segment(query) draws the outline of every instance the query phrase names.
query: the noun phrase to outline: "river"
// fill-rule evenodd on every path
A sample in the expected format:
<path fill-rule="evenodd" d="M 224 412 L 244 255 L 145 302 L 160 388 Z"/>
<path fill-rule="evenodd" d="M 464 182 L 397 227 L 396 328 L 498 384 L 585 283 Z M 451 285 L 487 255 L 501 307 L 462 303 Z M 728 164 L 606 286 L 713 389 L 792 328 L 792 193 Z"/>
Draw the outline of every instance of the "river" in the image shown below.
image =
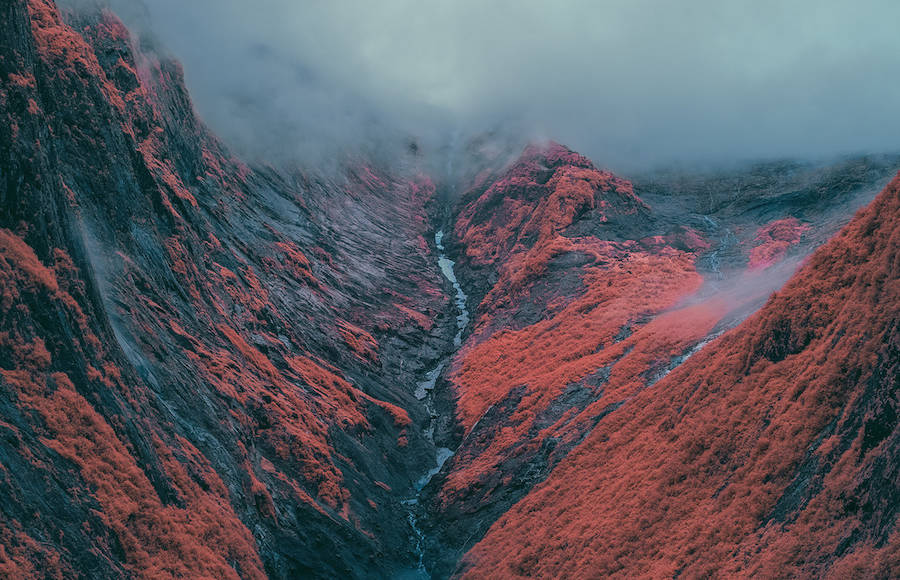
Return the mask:
<path fill-rule="evenodd" d="M 438 251 L 437 263 L 441 272 L 451 284 L 455 292 L 454 299 L 457 311 L 456 322 L 457 330 L 453 342 L 453 350 L 432 369 L 426 373 L 423 380 L 418 383 L 414 394 L 423 404 L 430 418 L 424 434 L 430 442 L 434 444 L 434 432 L 438 415 L 435 408 L 433 391 L 438 380 L 462 342 L 463 334 L 469 323 L 470 317 L 467 308 L 467 297 L 457 279 L 454 270 L 454 261 L 447 258 L 443 241 L 444 233 L 442 229 L 435 234 L 435 245 Z M 444 447 L 435 447 L 435 459 L 434 466 L 424 473 L 416 482 L 413 496 L 401 502 L 407 509 L 409 522 L 413 532 L 412 540 L 414 544 L 413 548 L 418 557 L 417 568 L 403 572 L 397 576 L 397 580 L 413 580 L 430 578 L 424 565 L 425 545 L 425 535 L 419 527 L 416 511 L 421 491 L 441 469 L 444 464 L 454 453 L 451 449 Z"/>

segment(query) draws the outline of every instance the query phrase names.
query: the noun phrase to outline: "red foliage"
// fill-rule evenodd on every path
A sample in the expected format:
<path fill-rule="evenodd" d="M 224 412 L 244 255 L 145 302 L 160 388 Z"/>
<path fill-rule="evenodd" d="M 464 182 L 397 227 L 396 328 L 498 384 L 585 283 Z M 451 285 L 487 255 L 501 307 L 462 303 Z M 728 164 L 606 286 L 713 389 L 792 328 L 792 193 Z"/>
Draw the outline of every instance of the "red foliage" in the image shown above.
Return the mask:
<path fill-rule="evenodd" d="M 305 280 L 314 286 L 320 286 L 319 282 L 312 273 L 310 261 L 307 258 L 293 242 L 277 242 L 275 245 L 284 256 L 287 262 L 287 266 L 290 272 L 298 279 Z"/>
<path fill-rule="evenodd" d="M 266 356 L 259 352 L 256 348 L 252 347 L 235 331 L 227 325 L 221 324 L 218 328 L 221 333 L 236 347 L 238 351 L 252 363 L 257 369 L 261 370 L 271 379 L 276 380 L 281 376 Z"/>
<path fill-rule="evenodd" d="M 897 577 L 900 573 L 898 514 L 888 506 L 898 494 L 895 458 L 888 449 L 900 435 L 895 417 L 873 443 L 868 423 L 878 418 L 878 409 L 897 404 L 898 341 L 896 332 L 900 309 L 900 176 L 837 237 L 816 252 L 806 265 L 760 312 L 698 354 L 650 389 L 638 393 L 619 410 L 602 420 L 583 444 L 567 457 L 548 478 L 499 520 L 465 558 L 466 577 L 570 577 L 593 576 L 652 577 L 821 577 Z M 812 472 L 801 473 L 800 466 L 812 459 Z M 788 485 L 800 486 L 790 495 Z"/>
<path fill-rule="evenodd" d="M 217 388 L 222 395 L 254 408 L 265 415 L 269 428 L 260 429 L 260 438 L 268 443 L 275 454 L 284 460 L 293 460 L 319 500 L 336 509 L 345 503 L 348 494 L 342 485 L 342 476 L 331 459 L 332 451 L 328 442 L 326 418 L 337 421 L 344 426 L 367 426 L 365 418 L 358 410 L 359 403 L 353 400 L 351 387 L 347 383 L 309 361 L 297 358 L 286 360 L 296 377 L 307 382 L 313 391 L 324 392 L 338 399 L 306 400 L 299 389 L 288 380 L 263 353 L 246 342 L 242 336 L 226 324 L 220 325 L 219 330 L 229 342 L 250 364 L 245 366 L 234 359 L 229 349 L 209 350 L 176 324 L 172 330 L 189 340 L 193 346 L 186 354 L 202 371 L 206 380 Z M 313 403 L 322 416 L 318 418 L 311 408 Z"/>
<path fill-rule="evenodd" d="M 394 305 L 405 317 L 412 321 L 424 330 L 431 330 L 434 325 L 434 320 L 425 314 L 411 308 L 395 303 Z"/>
<path fill-rule="evenodd" d="M 158 145 L 152 141 L 146 141 L 141 148 L 145 162 L 147 166 L 167 188 L 168 192 L 185 201 L 195 208 L 199 206 L 195 197 L 187 188 L 180 178 L 173 170 L 169 162 L 161 160 L 157 153 Z M 175 217 L 180 217 L 177 211 L 173 208 L 168 200 L 168 196 L 165 192 L 161 192 L 165 203 Z"/>
<path fill-rule="evenodd" d="M 529 147 L 504 177 L 494 183 L 462 210 L 455 224 L 455 236 L 464 246 L 467 259 L 477 265 L 500 265 L 501 278 L 484 302 L 489 304 L 515 293 L 532 277 L 540 275 L 548 261 L 555 255 L 568 249 L 568 242 L 560 235 L 579 215 L 589 211 L 596 212 L 599 223 L 606 222 L 613 215 L 632 215 L 647 207 L 634 195 L 632 185 L 607 171 L 599 171 L 585 158 L 557 144 L 544 148 Z"/>
<path fill-rule="evenodd" d="M 469 429 L 485 409 L 506 395 L 510 389 L 525 384 L 541 398 L 552 399 L 569 383 L 577 380 L 601 367 L 610 358 L 606 348 L 613 346 L 616 334 L 630 321 L 666 310 L 700 287 L 703 279 L 694 271 L 692 255 L 672 250 L 659 254 L 644 253 L 633 243 L 622 244 L 595 240 L 578 243 L 560 237 L 573 247 L 595 252 L 596 262 L 586 267 L 581 276 L 585 287 L 581 294 L 567 303 L 557 314 L 517 331 L 502 331 L 479 343 L 464 349 L 453 377 L 459 389 L 459 410 L 463 424 Z"/>
<path fill-rule="evenodd" d="M 23 280 L 28 286 L 42 288 L 53 294 L 59 293 L 59 289 L 55 274 L 40 262 L 32 248 L 25 243 L 22 239 L 6 229 L 0 229 L 0 258 L 6 261 L 9 267 L 17 268 L 27 275 Z M 10 283 L 3 286 L 4 294 L 9 293 L 11 299 L 17 291 L 15 284 Z"/>
<path fill-rule="evenodd" d="M 762 269 L 770 267 L 782 259 L 791 245 L 799 243 L 803 234 L 810 229 L 810 226 L 800 222 L 796 218 L 788 217 L 771 222 L 758 230 L 754 240 L 754 246 L 749 253 L 749 269 Z"/>
<path fill-rule="evenodd" d="M 26 458 L 51 451 L 73 463 L 100 506 L 103 523 L 115 533 L 124 552 L 124 565 L 134 575 L 148 578 L 198 576 L 239 577 L 265 577 L 253 538 L 231 509 L 227 490 L 207 463 L 198 463 L 199 453 L 183 440 L 178 445 L 192 454 L 194 459 L 174 459 L 173 451 L 156 436 L 158 453 L 185 507 L 163 504 L 149 480 L 136 461 L 128 444 L 123 443 L 110 424 L 77 390 L 67 374 L 52 371 L 54 364 L 48 341 L 38 335 L 26 340 L 25 335 L 40 332 L 40 328 L 29 323 L 33 304 L 71 320 L 80 333 L 71 347 L 88 361 L 87 379 L 103 385 L 112 393 L 122 393 L 131 404 L 139 405 L 134 393 L 123 385 L 122 370 L 111 360 L 105 360 L 105 350 L 92 333 L 85 313 L 68 290 L 81 294 L 84 288 L 67 253 L 54 249 L 55 269 L 48 269 L 24 241 L 7 230 L 0 230 L 0 278 L 3 282 L 5 296 L 0 318 L 9 332 L 0 333 L 0 347 L 14 368 L 0 371 L 5 391 L 14 395 L 17 406 L 41 419 L 36 425 L 42 450 L 21 448 Z M 41 573 L 51 577 L 70 576 L 52 548 L 34 544 L 22 531 L 11 536 L 0 530 L 4 537 L 0 571 L 34 576 L 34 562 L 40 562 Z M 202 490 L 195 476 L 185 474 L 181 460 L 194 462 L 194 471 L 202 471 L 206 481 Z M 32 460 L 40 470 L 49 466 Z M 147 424 L 148 434 L 155 429 Z M 60 348 L 55 339 L 53 349 Z"/>
<path fill-rule="evenodd" d="M 341 336 L 347 345 L 358 358 L 367 362 L 377 360 L 377 355 L 378 343 L 372 335 L 360 328 L 342 320 L 338 322 L 338 331 Z"/>
<path fill-rule="evenodd" d="M 22 395 L 22 401 L 42 414 L 49 431 L 45 444 L 80 468 L 82 476 L 94 487 L 94 495 L 102 507 L 107 524 L 115 531 L 126 554 L 127 563 L 135 574 L 147 578 L 210 575 L 226 578 L 238 578 L 239 574 L 230 562 L 237 563 L 241 575 L 258 578 L 265 577 L 252 537 L 231 509 L 228 499 L 203 492 L 190 478 L 184 477 L 178 481 L 186 486 L 182 491 L 194 496 L 189 509 L 163 505 L 146 476 L 106 422 L 75 389 L 65 374 L 53 374 L 54 392 L 34 396 Z"/>
<path fill-rule="evenodd" d="M 194 117 L 179 66 L 140 51 L 124 26 L 109 11 L 97 18 L 91 7 L 66 14 L 67 25 L 51 0 L 28 0 L 13 5 L 12 43 L 3 43 L 4 86 L 0 87 L 0 109 L 15 97 L 5 136 L 24 142 L 11 156 L 16 205 L 39 209 L 33 218 L 12 207 L 21 236 L 0 228 L 0 388 L 21 412 L 9 426 L 20 440 L 41 437 L 38 443 L 16 449 L 59 491 L 52 499 L 76 511 L 89 507 L 101 539 L 84 539 L 53 515 L 47 546 L 86 543 L 112 570 L 138 576 L 259 577 L 263 572 L 252 538 L 234 514 L 238 512 L 261 537 L 288 538 L 270 561 L 286 550 L 312 550 L 318 534 L 346 537 L 343 528 L 365 545 L 345 552 L 364 553 L 377 545 L 365 539 L 373 522 L 365 504 L 369 495 L 386 505 L 387 493 L 366 481 L 371 466 L 335 450 L 371 443 L 386 463 L 413 463 L 390 445 L 393 433 L 401 446 L 419 436 L 405 410 L 356 389 L 349 377 L 362 377 L 383 394 L 390 380 L 377 362 L 379 345 L 370 332 L 399 331 L 411 341 L 424 337 L 440 293 L 423 235 L 427 230 L 425 206 L 435 191 L 427 178 L 403 179 L 364 165 L 344 183 L 294 182 L 287 176 L 253 171 L 230 156 Z M 79 556 L 37 549 L 4 520 L 0 527 L 0 573 L 54 572 L 53 557 L 70 563 Z M 356 238 L 355 224 L 335 226 L 326 212 L 349 203 L 362 232 L 377 231 L 370 253 L 389 252 L 374 274 L 349 255 L 371 240 Z M 273 187 L 292 197 L 299 214 L 285 220 L 260 208 Z M 81 275 L 65 251 L 45 246 L 69 241 L 80 266 L 93 268 L 92 275 Z M 294 503 L 306 503 L 323 515 L 304 529 L 291 529 L 313 510 L 293 508 Z M 224 483 L 203 455 L 178 433 L 186 434 L 214 458 Z M 392 483 L 405 484 L 403 473 L 378 469 Z M 362 329 L 338 317 L 364 321 L 363 312 L 374 320 Z M 347 374 L 325 361 L 325 356 L 348 366 Z M 43 237 L 37 254 L 24 241 Z M 173 416 L 203 424 L 195 431 Z M 403 525 L 405 516 L 393 514 L 391 526 Z M 409 283 L 403 275 L 411 268 L 420 271 Z M 337 288 L 324 288 L 313 272 Z M 39 492 L 26 490 L 28 504 Z M 399 232 L 407 242 L 392 243 Z M 323 247 L 303 245 L 317 239 Z"/>
<path fill-rule="evenodd" d="M 22 579 L 42 578 L 60 580 L 76 576 L 76 572 L 63 563 L 58 552 L 43 542 L 34 539 L 21 529 L 21 525 L 16 522 L 18 529 L 12 530 L 0 524 L 0 577 Z"/>
<path fill-rule="evenodd" d="M 653 369 L 663 367 L 706 336 L 728 309 L 724 305 L 712 303 L 681 308 L 660 314 L 700 287 L 701 279 L 694 271 L 690 256 L 673 251 L 666 257 L 639 252 L 622 254 L 609 268 L 588 269 L 584 276 L 587 288 L 581 296 L 567 303 L 556 315 L 517 331 L 503 330 L 480 343 L 464 348 L 456 363 L 451 377 L 458 390 L 458 409 L 462 423 L 468 431 L 490 406 L 500 401 L 517 387 L 524 386 L 526 391 L 513 416 L 509 418 L 505 435 L 492 441 L 491 446 L 469 461 L 456 463 L 442 491 L 444 505 L 452 502 L 455 494 L 464 491 L 485 470 L 490 470 L 508 450 L 526 438 L 536 416 L 562 394 L 567 385 L 580 381 L 600 368 L 611 367 L 611 374 L 598 401 L 583 412 L 583 418 L 567 423 L 566 427 L 544 429 L 538 436 L 538 441 L 550 436 L 563 438 L 582 420 L 588 421 L 607 405 L 634 395 L 650 380 Z M 639 328 L 625 339 L 617 340 L 616 335 L 631 322 Z M 660 315 L 641 326 L 638 320 L 655 314 Z"/>
<path fill-rule="evenodd" d="M 9 73 L 8 79 L 11 84 L 28 89 L 34 89 L 36 86 L 34 75 L 27 73 L 23 74 Z"/>
<path fill-rule="evenodd" d="M 668 237 L 618 243 L 593 237 L 567 237 L 564 232 L 589 211 L 600 235 L 609 219 L 648 210 L 625 181 L 593 168 L 589 161 L 558 145 L 546 151 L 532 149 L 502 178 L 462 210 L 456 229 L 473 264 L 495 264 L 500 276 L 479 307 L 481 315 L 473 335 L 453 361 L 450 378 L 456 388 L 458 417 L 468 434 L 485 413 L 515 392 L 525 389 L 512 414 L 504 419 L 499 434 L 471 455 L 463 447 L 441 489 L 441 505 L 449 507 L 525 442 L 537 449 L 548 436 L 565 441 L 610 404 L 632 397 L 674 360 L 704 338 L 729 309 L 724 303 L 710 301 L 701 306 L 684 306 L 683 301 L 699 289 L 704 281 L 694 268 L 695 252 L 709 245 L 693 230 L 685 230 Z M 611 370 L 595 404 L 582 411 L 576 408 L 534 436 L 535 421 L 572 384 L 578 383 L 602 368 Z M 516 311 L 533 301 L 544 305 L 542 319 L 520 327 L 516 322 Z M 580 283 L 552 286 L 559 276 L 577 279 Z M 549 174 L 543 186 L 539 174 Z"/>

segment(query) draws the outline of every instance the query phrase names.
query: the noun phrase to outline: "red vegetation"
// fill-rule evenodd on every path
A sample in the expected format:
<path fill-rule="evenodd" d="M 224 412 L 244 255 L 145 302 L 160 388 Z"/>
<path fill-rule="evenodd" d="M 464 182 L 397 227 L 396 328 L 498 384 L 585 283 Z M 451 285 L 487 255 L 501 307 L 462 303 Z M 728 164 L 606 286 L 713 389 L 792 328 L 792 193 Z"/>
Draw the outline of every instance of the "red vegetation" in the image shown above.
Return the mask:
<path fill-rule="evenodd" d="M 500 269 L 500 279 L 485 299 L 486 306 L 501 301 L 508 302 L 531 279 L 542 274 L 548 262 L 559 253 L 572 250 L 570 241 L 561 236 L 565 229 L 586 212 L 593 212 L 598 223 L 605 223 L 615 216 L 634 215 L 647 207 L 634 194 L 630 183 L 615 176 L 610 172 L 597 170 L 587 159 L 558 144 L 552 144 L 545 148 L 529 147 L 515 165 L 500 179 L 492 184 L 476 199 L 464 207 L 455 223 L 455 236 L 464 246 L 467 260 L 478 266 L 492 265 Z"/>
<path fill-rule="evenodd" d="M 67 374 L 52 371 L 54 360 L 43 337 L 25 340 L 23 334 L 37 332 L 39 328 L 22 324 L 36 305 L 43 309 L 55 309 L 81 327 L 84 344 L 72 344 L 104 371 L 89 366 L 88 378 L 131 397 L 130 391 L 124 388 L 121 372 L 113 362 L 103 360 L 104 353 L 76 299 L 63 288 L 80 288 L 68 278 L 77 272 L 65 252 L 55 250 L 56 272 L 44 266 L 28 244 L 7 230 L 0 230 L 0 277 L 4 289 L 0 319 L 11 332 L 0 333 L 0 350 L 13 367 L 0 370 L 0 382 L 13 396 L 22 410 L 36 413 L 41 419 L 39 446 L 31 454 L 54 452 L 74 465 L 100 505 L 103 520 L 115 534 L 124 552 L 126 568 L 139 577 L 154 578 L 206 575 L 265 578 L 253 538 L 234 513 L 230 505 L 227 490 L 208 465 L 195 464 L 194 470 L 207 480 L 201 489 L 195 475 L 188 477 L 181 462 L 160 442 L 158 450 L 185 507 L 165 506 L 132 455 L 111 426 L 77 390 Z M 15 540 L 7 543 L 0 565 L 26 577 L 35 577 L 33 562 L 41 562 L 48 574 L 62 575 L 63 567 L 52 550 L 34 545 L 21 531 Z M 185 440 L 180 445 L 196 454 Z"/>
<path fill-rule="evenodd" d="M 404 317 L 412 321 L 424 330 L 430 330 L 434 325 L 434 320 L 426 315 L 426 314 L 400 304 L 394 304 L 395 307 L 402 313 Z"/>
<path fill-rule="evenodd" d="M 545 151 L 530 148 L 508 173 L 463 210 L 455 229 L 465 245 L 469 264 L 495 263 L 500 276 L 480 306 L 477 330 L 455 359 L 450 377 L 457 391 L 457 414 L 468 434 L 483 415 L 515 393 L 522 392 L 511 415 L 504 419 L 501 432 L 487 443 L 461 449 L 441 491 L 441 504 L 448 508 L 490 472 L 523 443 L 534 451 L 549 437 L 567 441 L 606 406 L 634 395 L 674 360 L 704 338 L 728 309 L 722 304 L 687 307 L 678 306 L 701 287 L 703 280 L 694 267 L 695 253 L 674 248 L 664 237 L 618 243 L 594 237 L 568 237 L 563 233 L 579 219 L 590 218 L 601 236 L 612 220 L 648 211 L 625 181 L 593 168 L 586 159 L 556 145 Z M 598 402 L 584 410 L 573 407 L 552 425 L 539 428 L 536 422 L 565 391 L 604 367 L 611 371 L 607 382 L 591 397 Z M 692 229 L 670 237 L 682 247 L 701 250 L 709 246 Z M 541 319 L 522 325 L 516 310 L 534 302 L 542 308 Z M 547 185 L 540 185 L 542 171 Z"/>
<path fill-rule="evenodd" d="M 897 409 L 900 300 L 900 176 L 838 236 L 816 252 L 805 267 L 753 317 L 700 352 L 651 389 L 642 391 L 600 422 L 585 442 L 564 460 L 549 478 L 503 516 L 465 558 L 466 577 L 579 577 L 584 575 L 642 577 L 897 577 L 900 573 L 900 532 L 896 527 L 897 466 L 898 422 L 888 409 Z"/>
<path fill-rule="evenodd" d="M 229 562 L 239 562 L 242 575 L 259 578 L 265 577 L 252 537 L 232 511 L 226 495 L 217 497 L 202 491 L 187 475 L 177 480 L 186 486 L 181 490 L 191 501 L 189 510 L 162 505 L 146 477 L 106 423 L 77 392 L 65 375 L 57 374 L 52 377 L 57 388 L 54 393 L 22 398 L 24 403 L 37 409 L 43 416 L 51 435 L 44 444 L 79 466 L 83 477 L 90 483 L 110 525 L 115 530 L 126 553 L 127 562 L 140 577 L 153 578 L 205 574 L 233 578 L 240 576 Z M 184 470 L 180 463 L 171 459 L 170 469 Z M 219 481 L 220 492 L 226 492 Z"/>
<path fill-rule="evenodd" d="M 42 578 L 61 580 L 75 576 L 75 572 L 62 561 L 58 552 L 48 545 L 34 539 L 21 529 L 12 530 L 0 524 L 0 577 L 21 579 Z"/>
<path fill-rule="evenodd" d="M 0 491 L 13 499 L 0 517 L 0 573 L 75 576 L 84 569 L 101 576 L 260 577 L 264 564 L 273 575 L 303 574 L 302 565 L 337 572 L 365 570 L 370 557 L 383 549 L 371 529 L 397 537 L 408 524 L 404 513 L 371 507 L 391 504 L 390 488 L 409 489 L 421 458 L 422 434 L 397 402 L 410 400 L 398 385 L 412 383 L 420 365 L 398 365 L 411 352 L 439 341 L 427 331 L 444 298 L 425 237 L 429 228 L 425 208 L 435 191 L 428 178 L 406 179 L 372 165 L 351 166 L 345 180 L 251 169 L 232 157 L 194 116 L 178 64 L 139 51 L 140 44 L 112 14 L 87 5 L 61 15 L 51 0 L 12 0 L 0 21 L 0 150 L 4 151 L 0 245 L 0 401 L 12 443 L 2 449 Z M 6 457 L 31 466 L 29 474 L 7 476 Z M 380 361 L 382 336 L 391 344 Z M 391 483 L 386 489 L 374 484 L 374 477 Z M 391 567 L 406 557 L 392 554 Z M 260 554 L 248 529 L 260 539 Z"/>
<path fill-rule="evenodd" d="M 286 262 L 286 266 L 289 270 L 297 279 L 306 280 L 312 285 L 319 286 L 319 282 L 312 273 L 310 262 L 295 244 L 291 242 L 277 242 L 275 245 L 283 255 Z"/>
<path fill-rule="evenodd" d="M 444 329 L 432 326 L 447 302 L 428 241 L 428 209 L 436 188 L 427 177 L 401 178 L 367 162 L 351 162 L 342 178 L 250 169 L 228 153 L 194 116 L 180 66 L 138 51 L 126 28 L 112 14 L 84 9 L 62 18 L 51 0 L 12 0 L 0 22 L 0 147 L 5 157 L 0 220 L 0 490 L 8 500 L 0 514 L 0 577 L 36 577 L 255 578 L 305 574 L 361 576 L 405 562 L 385 548 L 408 530 L 407 513 L 395 503 L 409 492 L 425 453 L 421 425 L 393 401 L 414 405 L 410 388 L 437 354 Z M 429 507 L 470 509 L 480 521 L 491 522 L 495 498 L 548 478 L 513 508 L 465 559 L 470 576 L 818 576 L 898 576 L 896 424 L 899 187 L 896 183 L 747 324 L 695 354 L 734 304 L 714 297 L 700 302 L 696 256 L 711 247 L 699 232 L 681 226 L 652 236 L 650 211 L 627 182 L 556 144 L 531 148 L 494 184 L 484 170 L 464 197 L 448 251 L 458 251 L 460 278 L 484 292 L 475 330 L 449 368 L 465 438 Z M 749 252 L 750 268 L 763 269 L 785 257 L 810 227 L 790 217 L 761 227 Z"/>
<path fill-rule="evenodd" d="M 27 285 L 25 289 L 34 290 L 42 289 L 54 295 L 59 294 L 59 287 L 54 273 L 43 265 L 39 260 L 31 247 L 26 244 L 22 239 L 6 229 L 0 229 L 0 257 L 6 262 L 7 268 L 17 268 L 24 276 L 18 278 Z M 7 280 L 3 287 L 4 295 L 2 301 L 8 305 L 3 310 L 10 308 L 12 300 L 18 297 L 18 290 L 12 280 Z"/>
<path fill-rule="evenodd" d="M 659 255 L 641 251 L 635 243 L 623 244 L 595 241 L 583 247 L 597 252 L 595 261 L 586 266 L 582 275 L 583 291 L 556 314 L 520 330 L 503 330 L 463 350 L 454 379 L 459 388 L 459 410 L 463 424 L 469 428 L 485 410 L 515 386 L 526 385 L 540 398 L 552 399 L 569 383 L 579 379 L 616 358 L 608 349 L 616 346 L 615 337 L 622 327 L 637 319 L 662 312 L 699 288 L 703 279 L 693 270 L 693 256 L 671 249 Z"/>
<path fill-rule="evenodd" d="M 566 438 L 569 430 L 598 413 L 606 406 L 632 396 L 653 379 L 653 374 L 705 337 L 728 309 L 721 305 L 711 304 L 676 309 L 641 325 L 640 321 L 661 313 L 697 289 L 703 280 L 693 271 L 692 257 L 671 249 L 667 255 L 623 251 L 610 244 L 606 267 L 589 268 L 583 275 L 586 290 L 554 315 L 522 329 L 500 331 L 479 343 L 463 348 L 451 377 L 459 392 L 458 409 L 462 423 L 468 431 L 490 406 L 500 401 L 518 387 L 525 387 L 525 394 L 511 417 L 503 437 L 493 440 L 490 447 L 467 461 L 457 461 L 457 468 L 449 476 L 442 492 L 444 505 L 452 502 L 455 494 L 464 491 L 485 470 L 490 470 L 509 449 L 527 439 L 537 415 L 550 406 L 570 384 L 577 383 L 600 368 L 609 367 L 611 374 L 596 402 L 576 420 L 571 416 L 564 417 L 558 426 L 543 429 L 535 439 L 536 444 L 549 436 Z M 638 328 L 625 339 L 616 339 L 622 328 L 632 324 Z"/>
<path fill-rule="evenodd" d="M 749 269 L 761 269 L 769 267 L 781 260 L 791 246 L 798 243 L 805 232 L 809 230 L 811 226 L 801 223 L 796 218 L 791 217 L 773 221 L 759 229 L 754 240 L 754 245 L 749 254 Z"/>
<path fill-rule="evenodd" d="M 345 321 L 338 321 L 338 331 L 347 345 L 358 358 L 366 362 L 376 360 L 378 344 L 372 335 L 360 328 Z"/>

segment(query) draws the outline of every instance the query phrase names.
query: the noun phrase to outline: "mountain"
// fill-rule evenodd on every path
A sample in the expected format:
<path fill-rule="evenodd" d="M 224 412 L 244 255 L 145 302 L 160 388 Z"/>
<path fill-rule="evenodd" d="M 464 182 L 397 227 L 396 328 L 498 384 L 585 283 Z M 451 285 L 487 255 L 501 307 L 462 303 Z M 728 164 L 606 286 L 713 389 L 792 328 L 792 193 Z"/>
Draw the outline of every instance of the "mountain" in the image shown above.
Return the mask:
<path fill-rule="evenodd" d="M 361 576 L 378 566 L 386 573 L 413 557 L 395 547 L 407 545 L 408 521 L 396 503 L 431 462 L 431 445 L 422 437 L 423 410 L 406 386 L 448 347 L 452 331 L 441 280 L 424 237 L 434 185 L 412 167 L 405 176 L 352 160 L 334 179 L 249 168 L 229 154 L 195 117 L 177 63 L 141 51 L 122 24 L 106 10 L 62 15 L 50 1 L 16 1 L 2 8 L 2 49 L 0 239 L 3 297 L 0 309 L 0 382 L 4 438 L 0 442 L 3 564 L 11 576 L 43 575 L 114 577 L 131 574 L 226 577 Z"/>
<path fill-rule="evenodd" d="M 665 577 L 723 575 L 735 577 L 896 577 L 900 570 L 896 525 L 898 466 L 898 322 L 900 318 L 900 175 L 839 234 L 812 255 L 804 267 L 750 319 L 707 346 L 650 388 L 645 388 L 597 423 L 582 445 L 559 464 L 549 477 L 504 515 L 464 558 L 463 576 L 503 575 L 508 577 L 607 575 Z"/>
<path fill-rule="evenodd" d="M 532 496 L 532 490 L 557 472 L 569 454 L 580 450 L 611 422 L 647 397 L 659 397 L 657 383 L 696 354 L 714 348 L 716 338 L 739 323 L 788 278 L 807 253 L 841 227 L 835 216 L 846 216 L 893 172 L 873 159 L 851 159 L 828 167 L 794 164 L 754 167 L 736 173 L 693 176 L 688 188 L 682 175 L 652 175 L 633 183 L 596 168 L 587 159 L 556 143 L 544 148 L 531 147 L 507 171 L 477 182 L 461 197 L 456 211 L 457 271 L 476 314 L 471 333 L 452 362 L 447 379 L 456 396 L 460 430 L 457 452 L 426 492 L 430 515 L 422 524 L 428 529 L 430 557 L 442 575 L 451 574 L 460 558 L 506 512 Z M 491 546 L 489 534 L 485 550 L 511 555 L 517 552 L 508 545 Z M 753 188 L 752 194 L 743 196 L 732 193 L 738 188 Z M 537 515 L 538 521 L 552 523 L 556 515 Z M 486 564 L 475 576 L 499 571 Z M 732 187 L 710 186 L 726 179 Z M 522 526 L 536 525 L 523 515 Z M 591 473 L 590 462 L 579 467 Z"/>
<path fill-rule="evenodd" d="M 0 479 L 0 576 L 22 578 L 337 578 L 636 576 L 896 576 L 897 416 L 898 180 L 873 199 L 900 167 L 898 156 L 864 156 L 819 163 L 777 161 L 717 170 L 656 171 L 624 179 L 559 143 L 514 146 L 515 140 L 486 133 L 454 151 L 411 146 L 398 160 L 345 154 L 326 168 L 277 167 L 240 160 L 201 122 L 191 103 L 180 66 L 98 4 L 62 10 L 51 0 L 8 0 L 0 10 Z"/>

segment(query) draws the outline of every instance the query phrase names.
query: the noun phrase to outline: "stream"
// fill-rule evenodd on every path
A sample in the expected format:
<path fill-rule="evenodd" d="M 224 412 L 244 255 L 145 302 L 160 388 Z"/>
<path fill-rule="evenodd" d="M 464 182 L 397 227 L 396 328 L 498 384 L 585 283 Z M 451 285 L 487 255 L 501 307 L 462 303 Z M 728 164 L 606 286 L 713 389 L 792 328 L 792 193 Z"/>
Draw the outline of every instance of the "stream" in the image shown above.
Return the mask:
<path fill-rule="evenodd" d="M 423 404 L 430 417 L 428 426 L 424 432 L 425 437 L 434 444 L 435 427 L 438 416 L 435 406 L 433 391 L 438 380 L 457 349 L 461 346 L 462 337 L 470 319 L 466 304 L 467 297 L 457 279 L 454 270 L 454 262 L 446 256 L 443 241 L 444 233 L 441 229 L 435 235 L 435 244 L 439 254 L 437 263 L 444 277 L 451 283 L 455 293 L 454 300 L 457 311 L 456 322 L 457 330 L 453 341 L 454 349 L 432 369 L 426 373 L 424 380 L 418 382 L 414 394 Z M 424 473 L 416 482 L 414 487 L 415 495 L 400 502 L 407 508 L 409 522 L 413 532 L 414 550 L 418 558 L 417 567 L 413 570 L 408 570 L 398 575 L 397 579 L 409 580 L 430 578 L 424 565 L 425 545 L 425 535 L 419 527 L 416 511 L 421 491 L 441 469 L 446 461 L 455 453 L 447 447 L 435 447 L 435 466 Z"/>

